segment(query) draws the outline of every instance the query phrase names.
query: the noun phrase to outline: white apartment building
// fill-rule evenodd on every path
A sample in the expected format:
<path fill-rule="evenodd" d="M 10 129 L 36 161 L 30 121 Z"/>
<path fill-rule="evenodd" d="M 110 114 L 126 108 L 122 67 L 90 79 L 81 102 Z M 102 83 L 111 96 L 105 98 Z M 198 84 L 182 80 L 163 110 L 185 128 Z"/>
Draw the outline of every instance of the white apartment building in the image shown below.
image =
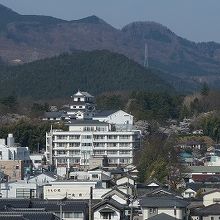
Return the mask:
<path fill-rule="evenodd" d="M 114 166 L 125 165 L 133 163 L 133 159 L 134 149 L 139 146 L 139 131 L 129 130 L 124 131 L 120 130 L 117 130 L 114 126 L 107 123 L 94 120 L 73 120 L 69 125 L 69 131 L 56 130 L 52 130 L 46 134 L 46 154 L 48 162 L 56 167 L 63 167 L 70 168 L 71 166 L 84 165 L 86 166 L 89 165 L 89 159 L 95 156 L 104 157 L 108 159 L 108 164 Z"/>

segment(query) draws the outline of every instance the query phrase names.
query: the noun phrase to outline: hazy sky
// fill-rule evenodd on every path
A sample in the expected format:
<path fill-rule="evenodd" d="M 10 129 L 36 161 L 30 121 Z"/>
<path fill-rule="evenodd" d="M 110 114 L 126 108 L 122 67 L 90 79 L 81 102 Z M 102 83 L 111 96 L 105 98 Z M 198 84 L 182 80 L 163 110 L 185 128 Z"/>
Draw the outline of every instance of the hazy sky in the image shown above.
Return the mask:
<path fill-rule="evenodd" d="M 179 35 L 188 39 L 196 41 L 215 41 L 220 42 L 220 29 L 219 25 L 220 19 L 220 0 L 0 0 L 1 3 L 22 14 L 32 14 L 49 15 L 69 20 L 73 20 L 78 19 L 92 15 L 96 15 L 117 28 L 120 28 L 129 23 L 135 21 L 156 21 L 166 26 Z"/>

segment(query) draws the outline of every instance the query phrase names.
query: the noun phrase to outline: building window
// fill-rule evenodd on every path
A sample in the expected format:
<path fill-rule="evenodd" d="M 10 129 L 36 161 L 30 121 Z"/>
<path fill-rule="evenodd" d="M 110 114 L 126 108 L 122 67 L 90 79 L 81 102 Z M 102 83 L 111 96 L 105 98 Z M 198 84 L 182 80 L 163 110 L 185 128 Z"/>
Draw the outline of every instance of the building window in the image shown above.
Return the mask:
<path fill-rule="evenodd" d="M 152 216 L 152 214 L 156 214 L 157 212 L 157 208 L 150 208 L 149 212 Z"/>
<path fill-rule="evenodd" d="M 17 188 L 16 191 L 16 198 L 34 198 L 35 196 L 35 190 L 33 189 L 19 188 Z"/>
<path fill-rule="evenodd" d="M 82 143 L 82 146 L 92 146 L 92 143 Z"/>
<path fill-rule="evenodd" d="M 102 213 L 102 218 L 105 219 L 111 219 L 111 213 Z"/>
<path fill-rule="evenodd" d="M 83 213 L 81 212 L 74 212 L 74 218 L 83 218 Z"/>
<path fill-rule="evenodd" d="M 92 178 L 94 179 L 98 179 L 98 174 L 92 174 Z"/>
<path fill-rule="evenodd" d="M 119 152 L 118 151 L 110 150 L 111 151 L 107 151 L 109 155 L 115 155 Z"/>
<path fill-rule="evenodd" d="M 80 192 L 79 197 L 82 197 L 82 194 Z"/>
<path fill-rule="evenodd" d="M 91 139 L 93 137 L 90 135 L 82 135 L 82 139 Z"/>
<path fill-rule="evenodd" d="M 16 165 L 16 169 L 19 169 L 19 165 Z"/>

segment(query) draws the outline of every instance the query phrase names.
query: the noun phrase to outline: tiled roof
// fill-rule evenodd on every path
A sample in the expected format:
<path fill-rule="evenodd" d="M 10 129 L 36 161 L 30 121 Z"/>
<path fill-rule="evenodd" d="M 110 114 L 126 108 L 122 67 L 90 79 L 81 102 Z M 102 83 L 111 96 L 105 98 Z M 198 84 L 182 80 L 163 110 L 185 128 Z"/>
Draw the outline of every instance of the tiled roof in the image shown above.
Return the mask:
<path fill-rule="evenodd" d="M 64 114 L 65 116 L 65 113 L 61 111 L 57 112 L 45 112 L 44 115 L 45 118 L 59 118 L 63 116 Z"/>
<path fill-rule="evenodd" d="M 0 220 L 27 220 L 27 218 L 24 218 L 23 215 L 17 214 L 18 215 L 12 214 L 10 215 L 0 215 Z"/>
<path fill-rule="evenodd" d="M 107 123 L 98 121 L 99 120 L 73 120 L 68 124 L 66 124 L 70 126 L 71 125 L 107 125 Z"/>
<path fill-rule="evenodd" d="M 111 199 L 105 199 L 95 205 L 94 205 L 93 209 L 95 210 L 102 206 L 106 204 L 108 204 L 112 206 L 121 211 L 123 211 L 125 207 L 125 205 L 123 205 L 115 200 L 110 198 Z"/>
<path fill-rule="evenodd" d="M 0 217 L 2 217 L 2 219 L 13 219 L 14 216 L 16 216 L 20 219 L 31 220 L 56 220 L 60 219 L 53 214 L 54 213 L 46 212 L 0 212 Z M 14 219 L 16 219 L 15 217 Z"/>
<path fill-rule="evenodd" d="M 59 211 L 60 207 L 60 202 L 62 202 L 63 206 L 63 210 L 66 211 L 81 211 L 83 212 L 87 210 L 88 204 L 84 199 L 84 201 L 80 200 L 68 200 L 64 201 L 56 200 L 32 200 L 31 203 L 32 204 L 31 207 L 34 208 L 45 208 L 47 212 L 48 211 L 53 211 L 51 212 Z"/>
<path fill-rule="evenodd" d="M 164 196 L 147 196 L 140 199 L 140 206 L 145 207 L 158 207 L 162 208 L 172 207 L 185 208 L 189 203 L 186 201 L 182 199 L 178 198 L 174 196 L 168 196 L 162 195 Z"/>
<path fill-rule="evenodd" d="M 157 215 L 156 215 L 152 217 L 148 218 L 148 220 L 173 220 L 177 219 L 173 217 L 164 213 L 162 213 Z"/>
<path fill-rule="evenodd" d="M 189 172 L 195 173 L 214 172 L 212 173 L 219 172 L 220 174 L 220 166 L 190 166 L 189 168 L 188 166 Z"/>
<path fill-rule="evenodd" d="M 97 112 L 95 116 L 96 117 L 105 117 L 109 116 L 118 111 L 119 110 L 102 110 L 104 111 Z"/>
<path fill-rule="evenodd" d="M 30 206 L 30 200 L 28 199 L 0 199 L 0 210 L 4 210 L 8 207 L 19 208 L 29 208 Z"/>
<path fill-rule="evenodd" d="M 220 215 L 220 204 L 213 204 L 202 208 L 196 209 L 194 210 L 193 215 L 203 216 L 212 215 Z"/>

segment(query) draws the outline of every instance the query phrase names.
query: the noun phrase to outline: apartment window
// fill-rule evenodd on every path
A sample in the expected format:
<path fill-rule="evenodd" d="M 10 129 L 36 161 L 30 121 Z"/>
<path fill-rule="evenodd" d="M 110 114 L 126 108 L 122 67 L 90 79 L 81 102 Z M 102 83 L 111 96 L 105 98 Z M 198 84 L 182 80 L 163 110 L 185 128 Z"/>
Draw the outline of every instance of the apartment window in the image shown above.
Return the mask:
<path fill-rule="evenodd" d="M 108 135 L 108 137 L 107 135 L 108 139 L 112 140 L 113 139 L 117 139 L 117 135 Z"/>
<path fill-rule="evenodd" d="M 57 143 L 57 147 L 65 147 L 63 148 L 67 147 L 67 143 Z"/>
<path fill-rule="evenodd" d="M 106 131 L 106 128 L 105 127 L 97 126 L 96 129 L 98 131 Z"/>
<path fill-rule="evenodd" d="M 116 147 L 117 145 L 117 143 L 110 143 L 109 142 L 108 147 Z"/>
<path fill-rule="evenodd" d="M 93 137 L 90 135 L 82 135 L 82 138 L 85 139 L 91 139 Z"/>
<path fill-rule="evenodd" d="M 67 162 L 67 160 L 63 158 L 61 158 L 57 159 L 57 161 L 58 163 L 63 164 Z"/>
<path fill-rule="evenodd" d="M 129 147 L 129 144 L 127 143 L 121 143 L 120 142 L 119 147 Z"/>
<path fill-rule="evenodd" d="M 76 150 L 72 150 L 74 151 L 69 151 L 70 156 L 73 155 L 79 155 L 80 153 L 79 149 L 78 151 Z"/>
<path fill-rule="evenodd" d="M 105 144 L 103 143 L 94 143 L 94 147 L 105 147 Z"/>
<path fill-rule="evenodd" d="M 130 151 L 128 150 L 123 150 L 119 151 L 119 154 L 130 154 Z"/>
<path fill-rule="evenodd" d="M 122 135 L 121 134 L 120 139 L 129 139 L 131 137 L 128 135 Z"/>
<path fill-rule="evenodd" d="M 125 163 L 129 163 L 129 159 L 121 158 L 120 159 L 120 163 L 125 164 Z"/>
<path fill-rule="evenodd" d="M 57 151 L 57 155 L 65 155 L 65 151 Z"/>
<path fill-rule="evenodd" d="M 82 146 L 92 146 L 92 143 L 82 143 Z"/>
<path fill-rule="evenodd" d="M 118 151 L 111 150 L 113 151 L 108 151 L 108 154 L 114 155 L 118 153 Z"/>
<path fill-rule="evenodd" d="M 79 147 L 80 145 L 80 143 L 69 143 L 69 147 Z"/>
<path fill-rule="evenodd" d="M 211 220 L 214 220 L 214 217 L 211 217 Z"/>
<path fill-rule="evenodd" d="M 101 140 L 101 139 L 105 139 L 105 136 L 103 135 L 94 135 L 94 139 Z"/>
<path fill-rule="evenodd" d="M 80 137 L 80 135 L 71 135 L 70 134 L 69 139 L 79 139 Z"/>
<path fill-rule="evenodd" d="M 19 169 L 19 165 L 16 165 L 16 169 Z"/>
<path fill-rule="evenodd" d="M 94 151 L 94 154 L 97 155 L 101 155 L 105 154 L 105 151 L 101 150 L 98 150 Z"/>
<path fill-rule="evenodd" d="M 89 127 L 87 126 L 82 129 L 85 131 L 94 131 L 95 130 L 94 127 Z M 89 115 L 88 113 L 87 115 Z"/>
<path fill-rule="evenodd" d="M 118 163 L 118 159 L 114 159 L 110 158 L 112 159 L 108 159 L 108 163 L 111 164 L 117 164 Z"/>
<path fill-rule="evenodd" d="M 57 138 L 59 140 L 66 140 L 67 138 L 67 136 L 63 135 L 58 135 Z"/>

